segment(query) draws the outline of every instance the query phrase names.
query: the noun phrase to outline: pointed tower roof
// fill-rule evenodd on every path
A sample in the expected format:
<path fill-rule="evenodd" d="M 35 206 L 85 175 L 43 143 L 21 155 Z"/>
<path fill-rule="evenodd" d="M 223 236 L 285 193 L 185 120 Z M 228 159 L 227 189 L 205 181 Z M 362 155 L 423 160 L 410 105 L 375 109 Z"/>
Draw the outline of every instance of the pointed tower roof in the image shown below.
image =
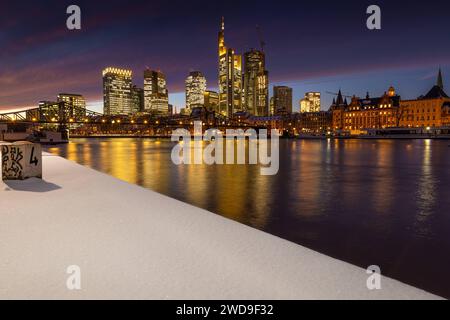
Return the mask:
<path fill-rule="evenodd" d="M 336 105 L 340 105 L 344 103 L 342 95 L 340 88 L 339 90 L 336 101 Z"/>
<path fill-rule="evenodd" d="M 437 79 L 437 83 L 425 96 L 421 96 L 420 99 L 428 99 L 445 98 L 449 98 L 449 96 L 445 93 L 443 83 L 443 79 L 441 69 L 439 69 L 439 71 Z"/>
<path fill-rule="evenodd" d="M 440 67 L 439 70 L 437 81 L 437 86 L 441 88 L 442 91 L 444 89 L 443 80 L 441 69 Z"/>

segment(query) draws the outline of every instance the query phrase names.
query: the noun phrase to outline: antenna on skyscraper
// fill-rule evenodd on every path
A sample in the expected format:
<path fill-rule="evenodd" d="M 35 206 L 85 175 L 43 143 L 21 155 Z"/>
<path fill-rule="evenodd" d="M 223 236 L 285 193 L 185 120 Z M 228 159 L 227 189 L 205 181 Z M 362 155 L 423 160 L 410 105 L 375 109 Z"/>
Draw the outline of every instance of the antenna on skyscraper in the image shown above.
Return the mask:
<path fill-rule="evenodd" d="M 266 44 L 263 39 L 261 29 L 258 24 L 257 26 L 256 24 L 256 28 L 258 35 L 259 41 L 260 43 L 261 51 L 264 52 L 264 48 Z"/>

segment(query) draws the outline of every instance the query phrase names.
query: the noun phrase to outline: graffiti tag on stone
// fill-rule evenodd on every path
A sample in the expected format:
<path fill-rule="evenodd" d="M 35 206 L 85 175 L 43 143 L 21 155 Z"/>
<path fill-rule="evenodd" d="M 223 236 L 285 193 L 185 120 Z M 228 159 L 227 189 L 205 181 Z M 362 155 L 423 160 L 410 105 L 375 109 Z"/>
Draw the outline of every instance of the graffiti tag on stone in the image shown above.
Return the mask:
<path fill-rule="evenodd" d="M 23 168 L 21 162 L 23 159 L 23 152 L 17 147 L 11 146 L 3 146 L 2 151 L 2 162 L 3 174 L 9 177 L 20 178 L 22 175 Z"/>

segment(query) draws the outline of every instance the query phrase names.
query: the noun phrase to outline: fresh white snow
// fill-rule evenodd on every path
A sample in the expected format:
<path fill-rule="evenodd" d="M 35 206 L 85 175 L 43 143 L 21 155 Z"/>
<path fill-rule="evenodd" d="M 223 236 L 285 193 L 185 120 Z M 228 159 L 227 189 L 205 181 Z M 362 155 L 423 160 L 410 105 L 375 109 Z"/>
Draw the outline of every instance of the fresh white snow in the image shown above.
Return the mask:
<path fill-rule="evenodd" d="M 87 168 L 56 156 L 45 154 L 43 158 L 43 179 L 0 182 L 0 298 L 77 299 L 434 299 L 438 297 L 388 278 L 382 278 L 382 289 L 369 291 L 366 286 L 366 270 L 326 256 L 303 247 L 200 209 Z M 81 269 L 81 290 L 68 290 L 66 286 L 67 275 L 66 270 L 69 265 L 78 265 Z"/>

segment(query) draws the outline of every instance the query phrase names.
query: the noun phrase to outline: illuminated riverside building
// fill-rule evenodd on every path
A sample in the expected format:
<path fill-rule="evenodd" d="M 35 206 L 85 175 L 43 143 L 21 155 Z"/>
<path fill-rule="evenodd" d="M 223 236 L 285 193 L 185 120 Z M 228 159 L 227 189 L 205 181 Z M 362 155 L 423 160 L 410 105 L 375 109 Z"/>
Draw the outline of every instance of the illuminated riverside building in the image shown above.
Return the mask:
<path fill-rule="evenodd" d="M 191 72 L 185 81 L 186 99 L 186 109 L 191 110 L 196 107 L 203 107 L 205 103 L 206 79 L 201 72 L 197 71 L 193 71 L 195 72 Z"/>
<path fill-rule="evenodd" d="M 439 72 L 436 85 L 424 96 L 422 96 L 414 100 L 404 100 L 400 102 L 400 126 L 405 127 L 428 127 L 432 128 L 450 125 L 450 97 L 445 93 L 441 70 Z"/>
<path fill-rule="evenodd" d="M 64 102 L 71 110 L 72 117 L 84 117 L 86 114 L 86 101 L 84 97 L 82 95 L 78 94 L 64 93 L 60 93 L 57 97 L 57 102 Z"/>
<path fill-rule="evenodd" d="M 319 111 L 315 112 L 309 112 L 297 113 L 293 115 L 293 124 L 292 124 L 295 128 L 296 133 L 300 134 L 305 133 L 319 134 L 326 133 L 330 133 L 332 130 L 333 120 L 333 116 L 332 112 L 328 111 Z"/>
<path fill-rule="evenodd" d="M 132 71 L 124 69 L 110 67 L 103 70 L 103 89 L 104 111 L 104 115 L 127 115 L 132 114 L 133 110 L 132 105 L 132 95 L 131 91 L 132 85 Z"/>
<path fill-rule="evenodd" d="M 340 90 L 336 100 L 334 100 L 330 110 L 333 115 L 333 130 L 338 131 L 348 131 L 357 133 L 358 131 L 368 129 L 380 129 L 401 127 L 404 128 L 438 128 L 450 125 L 450 97 L 445 93 L 443 83 L 441 72 L 439 70 L 437 84 L 425 95 L 413 100 L 401 100 L 400 96 L 396 94 L 395 89 L 391 86 L 386 94 L 377 98 L 371 98 L 368 93 L 365 99 L 353 97 L 350 104 L 343 100 Z"/>
<path fill-rule="evenodd" d="M 166 80 L 165 75 L 161 72 L 148 69 L 144 71 L 144 111 L 149 113 L 165 115 L 169 114 L 168 91 L 166 87 Z"/>
<path fill-rule="evenodd" d="M 204 92 L 204 106 L 208 111 L 213 112 L 211 111 L 219 112 L 219 95 L 217 92 L 208 90 Z"/>
<path fill-rule="evenodd" d="M 292 113 L 292 88 L 285 86 L 274 86 L 273 90 L 274 90 L 273 98 L 275 99 L 273 101 L 274 105 L 274 114 L 277 114 Z"/>
<path fill-rule="evenodd" d="M 218 39 L 219 72 L 219 79 L 218 83 L 219 89 L 219 106 L 218 111 L 221 115 L 232 117 L 233 114 L 242 110 L 242 56 L 235 54 L 234 50 L 226 47 L 225 43 L 224 28 L 224 18 L 222 18 L 221 28 L 219 32 Z"/>
<path fill-rule="evenodd" d="M 372 128 L 379 128 L 398 127 L 400 119 L 399 117 L 400 97 L 396 93 L 394 88 L 390 87 L 388 92 L 380 97 L 370 97 L 368 93 L 364 99 L 353 96 L 349 105 L 343 98 L 340 90 L 338 94 L 337 99 L 333 101 L 331 108 L 333 116 L 333 130 L 355 131 Z"/>
<path fill-rule="evenodd" d="M 300 111 L 301 113 L 308 112 L 319 112 L 321 107 L 321 96 L 320 92 L 306 92 L 304 98 L 300 100 Z"/>
<path fill-rule="evenodd" d="M 252 50 L 244 54 L 244 68 L 243 81 L 244 85 L 243 90 L 243 100 L 245 111 L 256 116 L 268 116 L 269 112 L 269 85 L 268 72 L 265 68 L 265 54 L 261 51 L 252 49 Z"/>

